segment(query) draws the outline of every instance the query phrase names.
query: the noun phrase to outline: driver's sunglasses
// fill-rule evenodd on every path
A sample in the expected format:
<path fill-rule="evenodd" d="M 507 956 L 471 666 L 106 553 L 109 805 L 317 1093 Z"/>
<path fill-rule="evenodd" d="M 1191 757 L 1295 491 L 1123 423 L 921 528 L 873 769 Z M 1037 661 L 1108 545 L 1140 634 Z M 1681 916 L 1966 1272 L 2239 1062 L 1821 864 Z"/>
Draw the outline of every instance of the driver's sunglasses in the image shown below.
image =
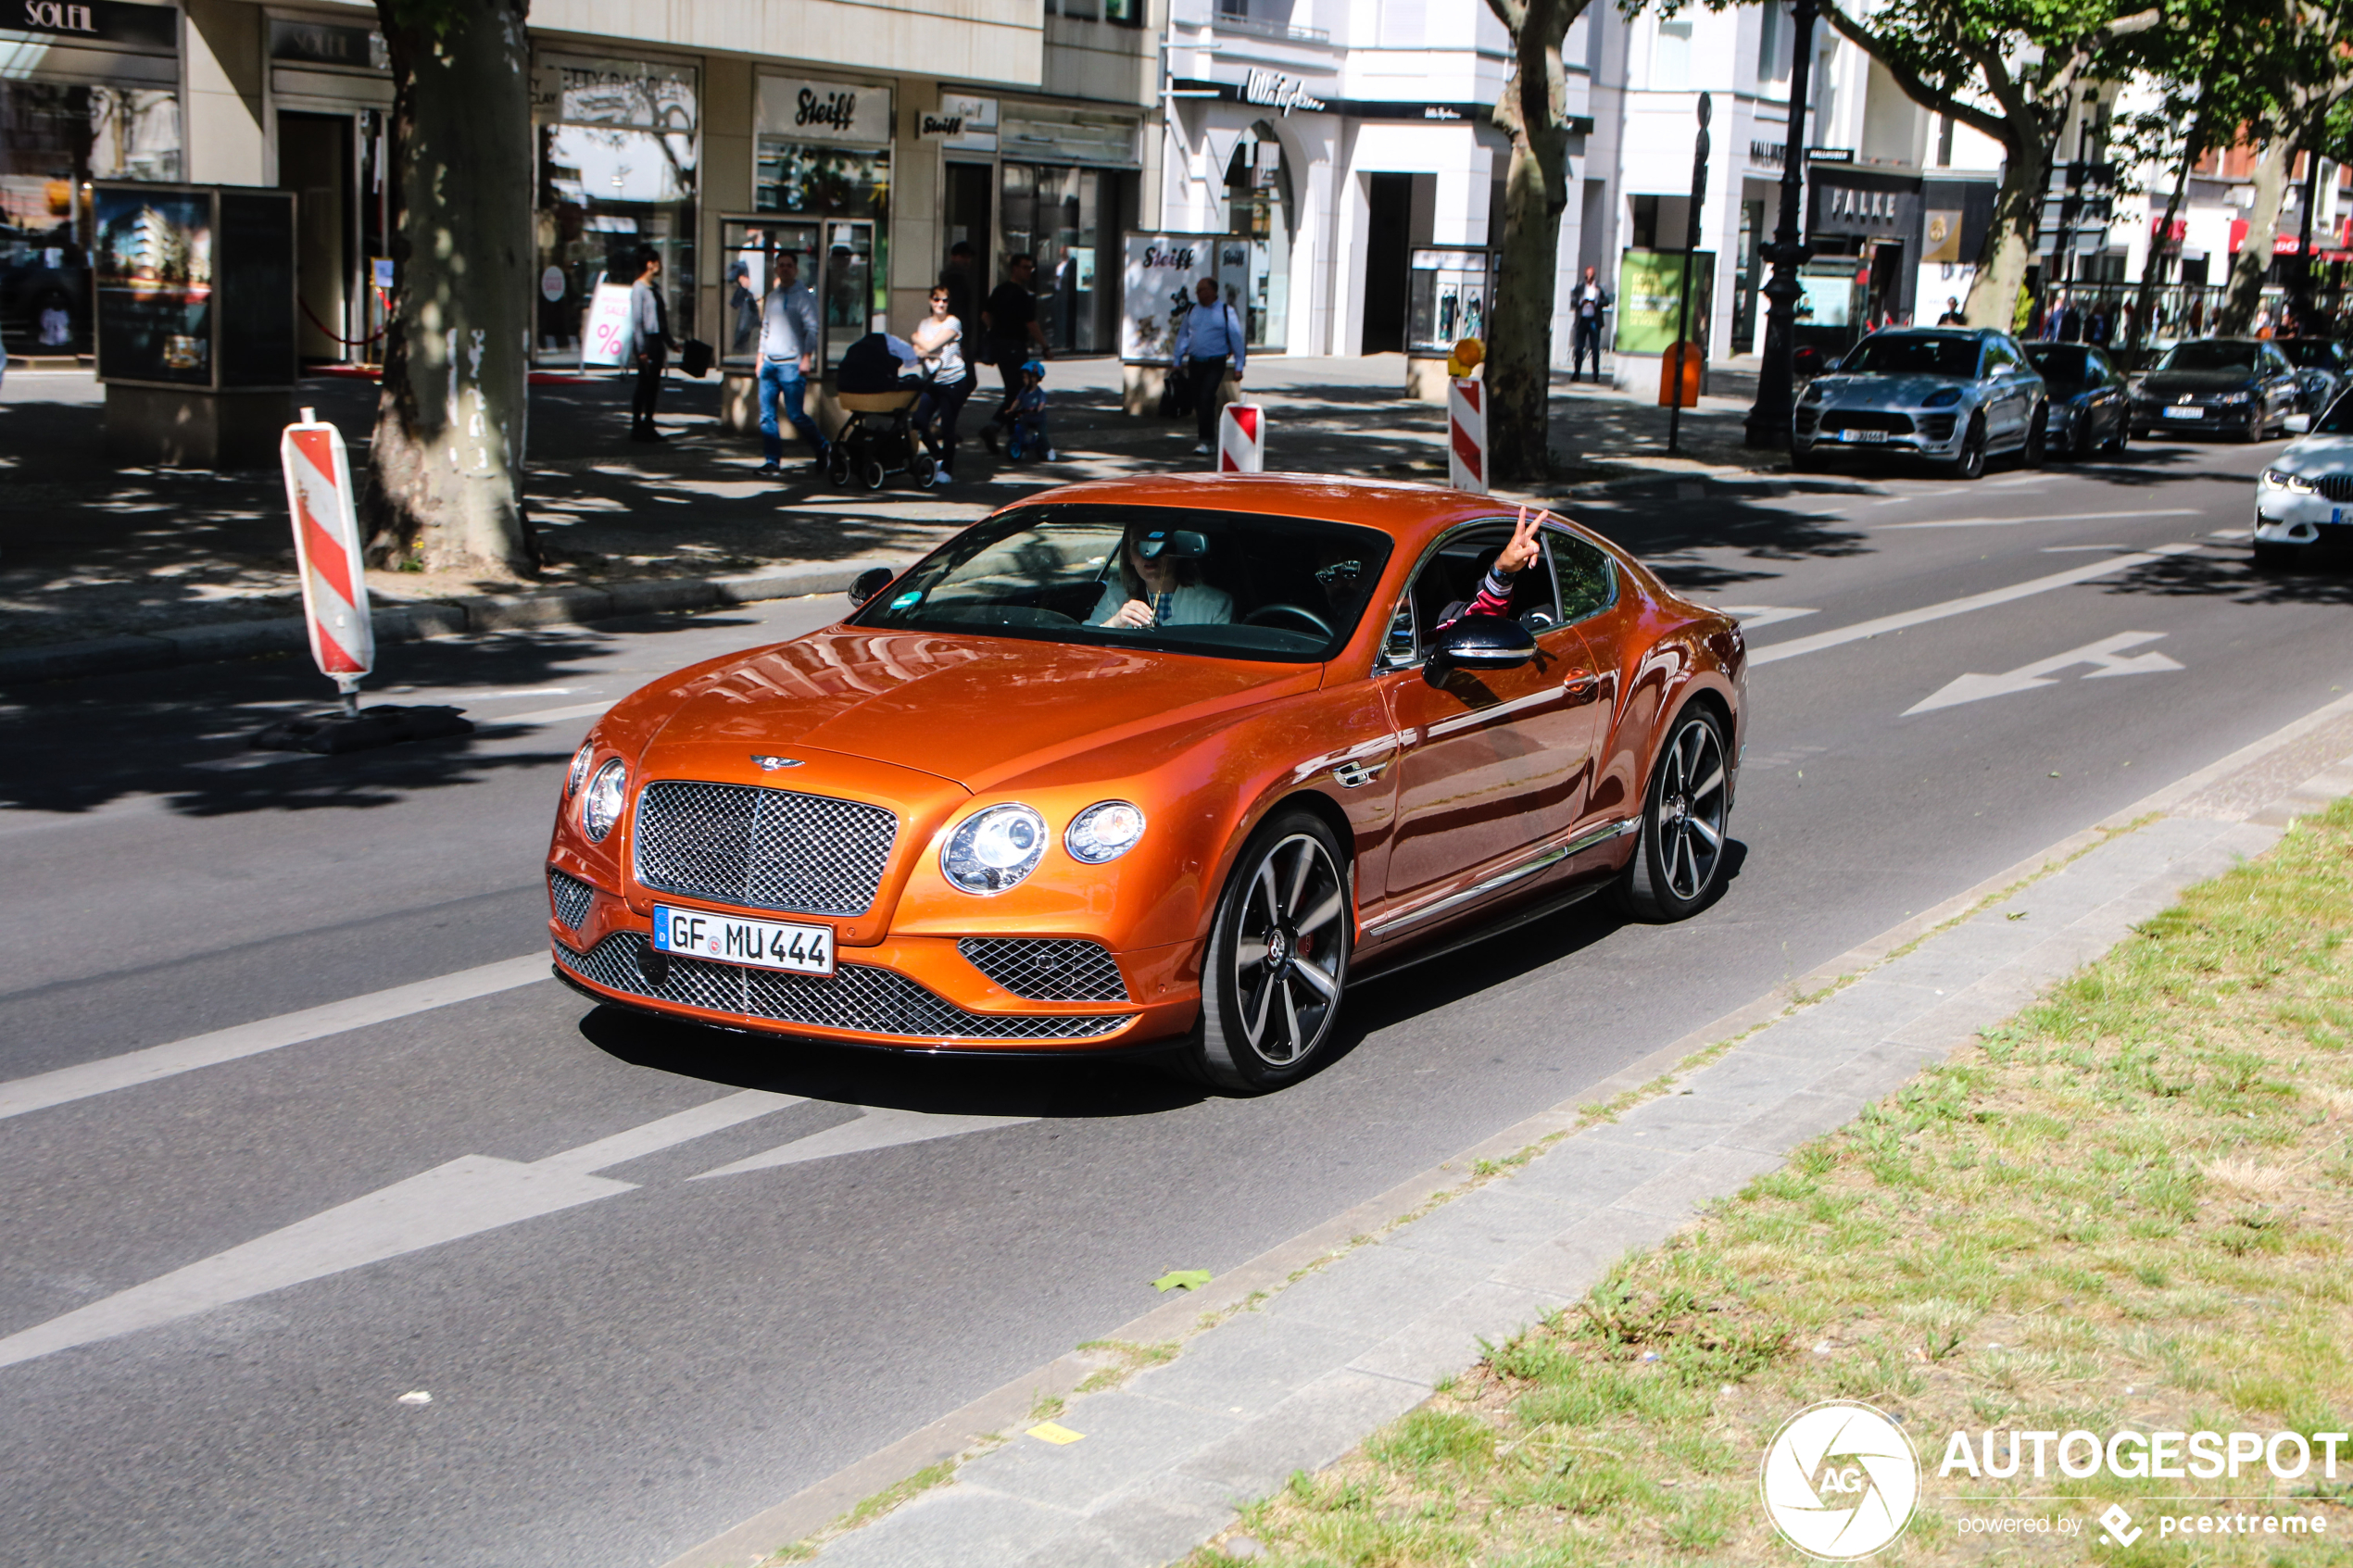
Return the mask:
<path fill-rule="evenodd" d="M 1362 574 L 1362 562 L 1352 559 L 1336 562 L 1315 571 L 1315 575 L 1319 583 L 1327 587 L 1354 583 Z"/>

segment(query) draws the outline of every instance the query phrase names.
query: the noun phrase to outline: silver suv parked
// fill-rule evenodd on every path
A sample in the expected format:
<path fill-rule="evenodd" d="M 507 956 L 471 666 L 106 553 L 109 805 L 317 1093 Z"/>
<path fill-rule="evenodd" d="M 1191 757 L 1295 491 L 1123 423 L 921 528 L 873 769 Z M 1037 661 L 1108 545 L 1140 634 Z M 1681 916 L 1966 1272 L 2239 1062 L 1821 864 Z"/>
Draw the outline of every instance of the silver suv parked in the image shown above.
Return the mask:
<path fill-rule="evenodd" d="M 1985 329 L 1895 329 L 1869 335 L 1806 388 L 1793 413 L 1793 460 L 1799 469 L 1819 466 L 1833 455 L 1853 452 L 1896 453 L 1931 459 L 1959 479 L 1978 478 L 1990 454 L 2016 450 L 2029 467 L 2042 463 L 2049 399 L 2045 383 L 2009 334 Z"/>

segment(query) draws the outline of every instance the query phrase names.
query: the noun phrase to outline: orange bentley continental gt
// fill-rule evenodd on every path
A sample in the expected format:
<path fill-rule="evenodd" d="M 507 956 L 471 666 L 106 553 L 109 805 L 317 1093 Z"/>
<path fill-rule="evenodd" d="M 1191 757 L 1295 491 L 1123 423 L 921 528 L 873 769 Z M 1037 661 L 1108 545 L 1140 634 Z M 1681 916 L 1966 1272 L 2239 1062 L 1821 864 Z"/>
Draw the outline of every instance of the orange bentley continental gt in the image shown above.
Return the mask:
<path fill-rule="evenodd" d="M 1745 647 L 1733 620 L 1680 597 L 1615 546 L 1551 517 L 1531 527 L 1487 497 L 1424 486 L 1302 477 L 1204 475 L 1078 483 L 1001 508 L 897 577 L 869 572 L 835 626 L 688 668 L 625 697 L 597 725 L 569 768 L 547 864 L 557 974 L 598 1001 L 734 1029 L 871 1046 L 975 1052 L 1161 1050 L 1216 1087 L 1246 1093 L 1283 1086 L 1317 1065 L 1351 981 L 1607 889 L 1638 919 L 1680 919 L 1708 900 L 1722 871 L 1743 721 Z"/>

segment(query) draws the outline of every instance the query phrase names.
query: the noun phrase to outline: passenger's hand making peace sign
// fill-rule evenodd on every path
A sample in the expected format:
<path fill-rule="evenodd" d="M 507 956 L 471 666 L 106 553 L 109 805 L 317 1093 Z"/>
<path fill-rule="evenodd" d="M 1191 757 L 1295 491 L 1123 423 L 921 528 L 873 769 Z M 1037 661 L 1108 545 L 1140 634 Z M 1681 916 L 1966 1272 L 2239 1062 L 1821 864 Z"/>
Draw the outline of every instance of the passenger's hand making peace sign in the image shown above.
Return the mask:
<path fill-rule="evenodd" d="M 1509 577 L 1535 562 L 1541 552 L 1540 533 L 1542 522 L 1550 516 L 1549 511 L 1541 509 L 1532 512 L 1523 506 L 1516 516 L 1513 539 L 1498 553 L 1493 568 L 1500 576 Z"/>

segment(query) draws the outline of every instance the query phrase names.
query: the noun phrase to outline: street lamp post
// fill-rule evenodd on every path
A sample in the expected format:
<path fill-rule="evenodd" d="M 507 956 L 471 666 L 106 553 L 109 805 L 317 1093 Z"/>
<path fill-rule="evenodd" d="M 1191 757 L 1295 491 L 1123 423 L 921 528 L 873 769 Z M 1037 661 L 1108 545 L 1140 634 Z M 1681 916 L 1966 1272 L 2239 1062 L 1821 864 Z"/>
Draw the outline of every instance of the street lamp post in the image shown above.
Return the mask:
<path fill-rule="evenodd" d="M 1752 447 L 1785 447 L 1790 440 L 1794 401 L 1793 364 L 1796 302 L 1802 291 L 1798 270 L 1812 253 L 1801 239 L 1801 199 L 1806 141 L 1806 127 L 1817 0 L 1793 0 L 1792 15 L 1795 32 L 1779 216 L 1773 242 L 1762 249 L 1773 271 L 1762 291 L 1768 302 L 1765 343 L 1756 399 L 1746 420 L 1744 442 Z"/>

